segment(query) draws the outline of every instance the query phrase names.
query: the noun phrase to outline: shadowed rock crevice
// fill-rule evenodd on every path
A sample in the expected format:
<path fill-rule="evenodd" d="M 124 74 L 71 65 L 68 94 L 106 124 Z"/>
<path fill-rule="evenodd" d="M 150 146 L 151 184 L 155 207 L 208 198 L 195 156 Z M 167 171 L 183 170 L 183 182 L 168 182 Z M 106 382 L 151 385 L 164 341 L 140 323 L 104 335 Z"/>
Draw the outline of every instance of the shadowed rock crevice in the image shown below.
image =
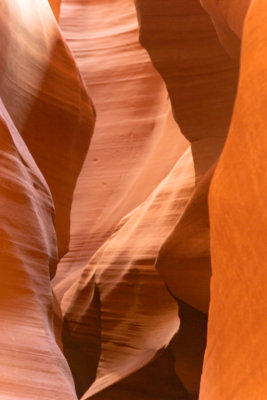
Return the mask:
<path fill-rule="evenodd" d="M 100 358 L 101 350 L 101 308 L 99 291 L 95 283 L 93 294 L 90 303 L 90 314 L 81 315 L 79 321 L 75 320 L 73 325 L 71 314 L 72 313 L 71 309 L 66 313 L 63 325 L 62 338 L 64 349 L 64 353 L 71 369 L 73 376 L 78 397 L 81 398 L 88 388 L 94 381 L 96 377 L 97 367 Z M 78 300 L 84 304 L 88 303 L 88 292 L 83 296 Z M 87 331 L 90 330 L 90 339 L 88 336 Z M 75 333 L 78 329 L 78 334 Z"/>

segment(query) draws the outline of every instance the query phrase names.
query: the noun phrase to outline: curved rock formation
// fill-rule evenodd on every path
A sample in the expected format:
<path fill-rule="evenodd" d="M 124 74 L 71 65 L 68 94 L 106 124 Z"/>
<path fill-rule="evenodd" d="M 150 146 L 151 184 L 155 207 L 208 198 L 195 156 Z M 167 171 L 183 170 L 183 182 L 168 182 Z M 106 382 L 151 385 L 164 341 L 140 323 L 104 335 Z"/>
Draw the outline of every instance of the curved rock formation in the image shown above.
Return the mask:
<path fill-rule="evenodd" d="M 74 374 L 78 393 L 83 394 L 92 382 L 97 379 L 85 396 L 90 396 L 138 369 L 153 358 L 157 351 L 167 344 L 178 328 L 177 306 L 168 293 L 153 267 L 158 250 L 166 235 L 172 229 L 188 198 L 184 193 L 180 205 L 179 197 L 184 184 L 193 191 L 195 176 L 191 161 L 191 184 L 187 162 L 182 169 L 177 161 L 187 144 L 171 117 L 168 97 L 163 83 L 153 68 L 149 58 L 138 42 L 138 25 L 133 1 L 114 1 L 107 4 L 87 2 L 79 3 L 67 0 L 62 2 L 60 24 L 77 60 L 90 93 L 94 100 L 98 116 L 94 137 L 76 188 L 72 212 L 72 233 L 70 250 L 61 262 L 54 283 L 54 291 L 61 304 L 65 318 L 64 331 L 65 352 Z M 153 204 L 157 200 L 145 199 L 175 165 L 179 172 L 172 172 L 172 181 L 181 179 L 174 193 L 170 204 L 168 198 L 171 194 L 168 188 L 162 185 L 154 190 L 159 191 L 158 207 Z M 155 217 L 154 206 L 163 219 L 151 224 Z M 157 305 L 147 299 L 157 294 L 159 298 Z M 127 216 L 126 214 L 145 200 L 143 204 Z M 174 212 L 168 205 L 179 208 Z M 157 341 L 147 339 L 157 336 Z M 132 327 L 136 327 L 136 333 L 132 333 Z M 184 162 L 189 159 L 188 152 Z M 115 318 L 112 326 L 110 319 Z M 146 86 L 146 93 L 141 89 Z"/>
<path fill-rule="evenodd" d="M 1 161 L 0 165 L 1 185 L 0 199 L 1 207 L 1 230 L 0 241 L 1 269 L 1 299 L 0 314 L 2 323 L 0 336 L 1 358 L 1 396 L 2 400 L 19 399 L 77 399 L 69 367 L 55 339 L 54 324 L 58 326 L 59 316 L 53 318 L 53 297 L 50 280 L 55 273 L 58 260 L 58 245 L 60 256 L 66 252 L 69 238 L 70 209 L 75 182 L 88 146 L 94 122 L 94 112 L 71 54 L 66 45 L 47 1 L 31 1 L 15 0 L 11 2 L 3 0 L 0 6 L 0 46 L 1 50 L 0 65 L 0 139 Z"/>
<path fill-rule="evenodd" d="M 215 27 L 219 38 L 221 42 L 230 55 L 238 59 L 240 58 L 240 50 L 241 42 L 240 40 L 242 36 L 243 24 L 244 19 L 251 1 L 252 0 L 232 1 L 226 0 L 218 2 L 211 0 L 200 0 L 200 2 L 204 8 L 210 15 Z"/>
<path fill-rule="evenodd" d="M 188 335 L 181 335 L 184 339 L 189 336 L 193 339 L 191 345 L 198 350 L 194 354 L 182 355 L 178 349 L 182 346 L 181 337 L 177 348 L 173 347 L 176 359 L 176 371 L 183 374 L 183 381 L 192 395 L 197 396 L 201 372 L 201 360 L 205 347 L 205 335 L 202 324 L 199 332 L 200 340 L 192 333 L 198 329 L 198 324 L 188 324 L 186 314 L 196 315 L 196 321 L 206 318 L 201 314 L 208 312 L 210 269 L 209 226 L 207 200 L 209 185 L 215 163 L 223 147 L 230 121 L 237 84 L 238 63 L 229 58 L 219 43 L 210 19 L 196 0 L 180 1 L 169 0 L 165 2 L 157 1 L 152 2 L 136 0 L 136 4 L 140 23 L 140 40 L 149 52 L 153 63 L 164 78 L 171 99 L 174 116 L 183 133 L 191 143 L 196 173 L 196 190 L 183 215 L 159 252 L 157 266 L 174 296 L 182 306 L 187 304 L 194 308 L 185 312 L 185 328 Z M 189 369 L 187 375 L 185 369 Z"/>
<path fill-rule="evenodd" d="M 188 144 L 171 118 L 168 96 L 164 84 L 152 66 L 149 57 L 138 41 L 138 24 L 133 0 L 98 1 L 97 3 L 89 1 L 63 0 L 61 8 L 60 25 L 71 48 L 95 105 L 98 114 L 94 136 L 77 185 L 72 211 L 72 221 L 70 250 L 59 266 L 57 282 L 73 271 L 84 266 L 97 249 L 105 242 L 121 218 L 143 201 L 168 173 Z"/>
<path fill-rule="evenodd" d="M 94 255 L 79 275 L 75 274 L 75 282 L 64 294 L 61 305 L 71 339 L 67 343 L 70 365 L 72 360 L 76 360 L 72 369 L 78 382 L 85 373 L 84 367 L 96 348 L 96 314 L 99 314 L 99 335 L 101 339 L 101 350 L 96 379 L 83 399 L 88 397 L 128 375 L 151 360 L 160 349 L 167 345 L 179 327 L 176 304 L 165 288 L 154 267 L 155 260 L 160 246 L 174 225 L 178 216 L 182 213 L 193 189 L 195 177 L 191 153 L 188 149 L 169 174 L 147 200 L 120 221 L 114 232 L 101 248 Z M 91 371 L 88 369 L 88 375 L 82 383 L 86 389 Z M 99 298 L 98 304 L 94 301 L 97 294 Z M 176 183 L 179 178 L 180 184 Z"/>
<path fill-rule="evenodd" d="M 73 192 L 77 178 L 87 151 L 94 124 L 94 111 L 72 56 L 61 34 L 47 1 L 33 0 L 30 4 L 17 0 L 11 3 L 6 1 L 1 5 L 1 46 L 2 50 L 0 64 L 0 94 L 7 109 L 16 127 L 20 132 L 51 190 L 56 210 L 56 227 L 60 257 L 67 251 L 69 238 L 70 210 Z"/>
<path fill-rule="evenodd" d="M 53 201 L 48 186 L 14 125 L 1 100 L 0 105 L 0 129 L 1 145 L 0 168 L 1 184 L 0 199 L 1 213 L 0 217 L 1 229 L 0 237 L 1 263 L 0 282 L 1 286 L 0 301 L 0 316 L 2 325 L 0 334 L 1 372 L 0 382 L 1 390 L 1 396 L 2 400 L 19 399 L 63 399 L 73 400 L 77 399 L 68 366 L 55 340 L 53 326 L 53 299 L 50 281 L 50 277 L 53 273 L 57 262 L 57 244 L 53 221 L 54 213 Z"/>
<path fill-rule="evenodd" d="M 251 0 L 241 0 L 243 1 L 235 0 L 225 0 L 221 1 L 209 0 L 200 0 L 201 5 L 207 10 L 211 17 L 215 21 L 219 21 L 230 29 L 237 37 L 241 39 L 242 35 L 244 20 L 248 10 Z"/>
<path fill-rule="evenodd" d="M 0 397 L 4 400 L 74 400 L 80 399 L 179 400 L 198 399 L 201 373 L 200 400 L 240 400 L 266 397 L 265 300 L 265 189 L 265 118 L 266 28 L 267 6 L 263 0 L 221 0 L 96 0 L 2 0 L 0 7 L 0 271 L 0 317 L 2 324 L 0 334 Z M 90 144 L 96 114 L 88 93 L 92 96 L 97 114 L 94 136 Z M 241 65 L 238 93 L 236 98 L 239 60 Z M 207 346 L 203 368 L 203 357 L 206 346 L 207 320 L 208 324 Z M 235 106 L 228 136 L 228 132 L 234 101 Z"/>
<path fill-rule="evenodd" d="M 171 99 L 174 116 L 183 133 L 191 143 L 195 166 L 197 175 L 203 175 L 212 164 L 216 161 L 221 150 L 226 136 L 230 121 L 236 89 L 238 72 L 238 64 L 229 58 L 219 43 L 210 19 L 201 7 L 198 0 L 169 0 L 163 2 L 159 0 L 153 1 L 136 0 L 140 24 L 140 40 L 150 54 L 153 63 L 165 81 Z"/>

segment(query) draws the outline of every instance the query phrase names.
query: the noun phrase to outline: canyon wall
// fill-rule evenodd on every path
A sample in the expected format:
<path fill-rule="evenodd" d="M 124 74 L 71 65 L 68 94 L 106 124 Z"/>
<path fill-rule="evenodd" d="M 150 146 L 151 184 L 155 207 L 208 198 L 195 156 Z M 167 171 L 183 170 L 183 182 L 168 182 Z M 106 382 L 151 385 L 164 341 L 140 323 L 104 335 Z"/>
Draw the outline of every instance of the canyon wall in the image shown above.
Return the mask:
<path fill-rule="evenodd" d="M 69 399 L 192 400 L 227 399 L 240 400 L 266 397 L 265 372 L 265 202 L 265 25 L 267 8 L 263 0 L 224 1 L 204 0 L 35 0 L 29 2 L 3 0 L 0 6 L 0 195 L 1 319 L 0 350 L 1 354 L 0 395 L 2 400 Z"/>
<path fill-rule="evenodd" d="M 51 279 L 55 273 L 58 261 L 58 252 L 61 257 L 68 249 L 70 212 L 74 186 L 89 144 L 95 117 L 93 108 L 73 59 L 47 2 L 43 1 L 26 2 L 18 0 L 12 2 L 2 1 L 0 8 L 0 38 L 1 58 L 0 62 L 1 158 L 1 308 L 1 398 L 6 399 L 60 398 L 77 400 L 70 370 L 55 337 L 54 327 L 58 327 L 61 316 L 55 305 L 51 285 Z"/>
<path fill-rule="evenodd" d="M 266 91 L 263 77 L 266 73 L 266 27 L 264 23 L 267 11 L 266 3 L 260 0 L 252 2 L 245 21 L 242 36 L 241 68 L 238 93 L 228 138 L 211 186 L 210 200 L 211 238 L 211 249 L 213 272 L 209 318 L 208 340 L 201 387 L 200 399 L 221 399 L 266 398 L 266 384 L 265 341 L 266 336 L 265 303 L 266 271 L 265 266 L 266 248 L 265 244 L 266 188 L 265 170 L 266 150 L 266 112 Z"/>

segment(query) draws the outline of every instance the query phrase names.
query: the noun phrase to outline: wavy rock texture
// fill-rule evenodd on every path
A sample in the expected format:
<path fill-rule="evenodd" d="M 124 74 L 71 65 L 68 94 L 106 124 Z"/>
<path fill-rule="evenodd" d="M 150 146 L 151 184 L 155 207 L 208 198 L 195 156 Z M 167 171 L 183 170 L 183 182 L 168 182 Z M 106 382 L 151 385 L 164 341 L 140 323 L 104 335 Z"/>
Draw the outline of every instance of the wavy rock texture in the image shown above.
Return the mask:
<path fill-rule="evenodd" d="M 53 273 L 57 259 L 57 243 L 53 222 L 54 208 L 51 194 L 46 183 L 6 110 L 1 99 L 0 106 L 1 164 L 0 170 L 1 180 L 0 203 L 2 212 L 0 217 L 1 227 L 0 239 L 1 259 L 1 275 L 0 314 L 2 326 L 0 336 L 1 370 L 0 381 L 2 400 L 19 399 L 64 399 L 73 400 L 77 399 L 68 366 L 55 340 L 53 328 L 53 299 L 49 276 Z"/>
<path fill-rule="evenodd" d="M 153 63 L 164 79 L 171 99 L 174 116 L 183 133 L 191 143 L 197 175 L 203 175 L 216 160 L 221 151 L 230 121 L 237 83 L 238 67 L 225 53 L 219 43 L 210 19 L 201 7 L 198 0 L 170 0 L 163 2 L 157 0 L 152 3 L 144 0 L 136 0 L 140 24 L 140 40 L 150 54 Z"/>
<path fill-rule="evenodd" d="M 0 62 L 0 71 L 1 81 L 0 94 L 7 109 L 16 127 L 20 132 L 51 190 L 56 210 L 56 228 L 60 257 L 68 250 L 70 215 L 70 210 L 75 183 L 87 151 L 94 124 L 94 112 L 72 56 L 60 32 L 47 1 L 35 0 L 26 6 L 22 0 L 11 3 L 5 1 L 1 6 L 1 42 L 2 54 Z"/>
<path fill-rule="evenodd" d="M 64 331 L 65 352 L 74 374 L 78 393 L 83 394 L 94 381 L 85 398 L 89 397 L 140 368 L 152 359 L 161 348 L 167 345 L 179 326 L 177 307 L 154 268 L 155 259 L 160 246 L 182 211 L 194 186 L 195 175 L 190 151 L 186 153 L 183 166 L 177 162 L 188 142 L 183 138 L 170 113 L 170 105 L 164 84 L 152 66 L 149 58 L 138 42 L 138 25 L 133 1 L 114 1 L 107 4 L 102 3 L 62 1 L 60 24 L 78 62 L 89 91 L 95 102 L 98 117 L 93 141 L 78 182 L 72 210 L 72 235 L 70 250 L 58 267 L 58 273 L 54 282 L 54 290 L 59 301 L 65 318 Z M 171 172 L 172 183 L 177 181 L 174 193 L 170 193 L 170 184 L 158 187 L 151 198 L 127 215 L 132 210 L 142 202 L 162 180 L 175 164 L 177 171 Z M 149 301 L 157 295 L 157 302 Z M 158 219 L 153 223 L 157 214 Z"/>
<path fill-rule="evenodd" d="M 78 183 L 72 214 L 73 222 L 72 239 L 70 251 L 61 263 L 55 285 L 55 291 L 61 303 L 66 321 L 65 331 L 69 362 L 74 361 L 72 366 L 80 391 L 84 392 L 87 384 L 95 378 L 94 368 L 88 367 L 83 377 L 80 368 L 87 363 L 76 352 L 77 345 L 82 343 L 83 355 L 89 354 L 98 366 L 95 382 L 85 396 L 90 396 L 141 366 L 153 356 L 145 356 L 149 349 L 143 349 L 143 355 L 135 356 L 131 348 L 136 340 L 144 341 L 142 322 L 138 323 L 141 336 L 129 338 L 130 305 L 125 304 L 125 311 L 118 300 L 123 292 L 122 270 L 135 271 L 140 255 L 138 235 L 147 236 L 131 217 L 124 228 L 124 218 L 111 237 L 99 248 L 100 244 L 114 228 L 120 217 L 144 199 L 151 187 L 138 193 L 139 185 L 129 189 L 130 178 L 116 190 L 118 172 L 136 177 L 136 164 L 125 164 L 122 154 L 129 148 L 129 137 L 125 132 L 125 114 L 128 128 L 134 121 L 134 129 L 138 131 L 137 118 L 133 119 L 129 101 L 129 92 L 133 90 L 129 73 L 133 76 L 133 66 L 144 54 L 137 45 L 136 19 L 132 2 L 114 1 L 105 6 L 89 2 L 77 3 L 66 1 L 62 3 L 61 25 L 79 64 L 100 115 L 93 142 Z M 211 22 L 196 0 L 188 2 L 153 2 L 153 6 L 148 2 L 136 1 L 139 18 L 141 42 L 148 50 L 154 64 L 164 78 L 169 92 L 174 114 L 184 133 L 191 142 L 198 187 L 186 211 L 160 253 L 157 265 L 173 294 L 187 305 L 182 315 L 195 314 L 205 322 L 209 299 L 210 258 L 209 249 L 209 228 L 207 206 L 207 195 L 213 168 L 202 178 L 218 158 L 223 145 L 229 124 L 236 89 L 238 66 L 225 53 L 219 43 Z M 191 333 L 198 328 L 185 322 L 183 330 L 187 332 L 174 342 L 172 348 L 177 357 L 176 372 L 183 375 L 183 382 L 194 396 L 198 390 L 205 335 L 204 322 L 201 327 L 201 349 L 199 350 L 199 339 Z M 149 148 L 156 142 L 150 127 L 142 137 L 144 153 L 134 157 L 139 166 L 146 165 Z M 188 358 L 181 359 L 181 338 L 192 337 L 192 347 L 198 349 Z M 154 252 L 149 265 L 153 266 L 157 252 L 164 238 L 154 234 L 151 240 L 154 246 Z M 120 326 L 114 322 L 114 327 L 105 334 L 105 324 L 115 312 L 119 321 L 129 321 Z M 159 80 L 158 84 L 157 113 L 160 105 L 168 111 L 168 104 L 161 94 Z M 127 293 L 130 299 L 143 303 L 142 295 L 133 289 Z M 141 76 L 135 72 L 135 89 L 144 84 L 144 69 Z M 134 110 L 140 103 L 143 116 L 146 111 L 144 97 L 141 104 L 135 96 Z M 135 56 L 135 63 L 125 69 L 125 47 L 127 43 L 127 63 Z M 141 142 L 135 134 L 131 143 L 134 151 Z M 121 342 L 126 347 L 118 357 L 116 347 Z M 139 287 L 140 283 L 131 272 L 131 282 Z M 109 89 L 123 94 L 112 99 Z M 167 171 L 163 159 L 157 171 Z M 150 246 L 147 238 L 143 246 L 148 255 Z M 185 375 L 180 367 L 186 363 L 190 365 Z M 161 122 L 160 131 L 166 143 L 166 134 Z M 142 214 L 142 205 L 134 211 L 134 215 Z M 169 217 L 168 232 L 175 226 Z M 107 187 L 99 186 L 99 177 L 104 180 Z M 182 215 L 184 207 L 180 207 L 175 219 Z M 146 77 L 151 68 L 146 58 Z M 132 317 L 140 321 L 137 311 L 133 311 Z M 128 109 L 120 108 L 123 97 Z M 152 218 L 153 212 L 149 208 L 145 213 Z M 107 60 L 100 69 L 98 60 Z M 85 219 L 80 217 L 85 214 L 85 210 L 91 210 Z M 99 221 L 93 216 L 101 210 Z M 103 101 L 103 83 L 107 101 Z M 108 199 L 104 207 L 99 199 Z M 127 251 L 127 242 L 131 243 L 131 252 Z M 98 327 L 90 330 L 93 320 Z M 119 25 L 114 27 L 115 15 Z M 106 298 L 113 307 L 112 314 Z M 192 373 L 194 363 L 199 367 Z M 172 153 L 176 160 L 180 154 Z M 110 153 L 111 141 L 114 155 Z M 142 131 L 146 128 L 142 119 Z M 172 185 L 180 190 L 180 184 Z M 154 306 L 150 304 L 152 317 Z M 116 339 L 120 329 L 120 340 Z M 159 341 L 158 349 L 164 344 Z M 154 85 L 156 75 L 152 74 Z M 196 287 L 196 280 L 202 284 Z M 102 339 L 92 340 L 100 335 Z M 118 136 L 122 145 L 117 144 Z M 98 84 L 90 85 L 91 80 Z M 145 271 L 144 265 L 139 271 Z M 90 293 L 89 301 L 85 300 Z M 166 120 L 166 110 L 163 116 Z"/>
<path fill-rule="evenodd" d="M 90 94 L 94 101 L 98 116 L 91 146 L 78 182 L 73 205 L 70 250 L 59 266 L 57 282 L 71 272 L 81 268 L 108 237 L 120 219 L 144 200 L 171 169 L 187 145 L 170 115 L 170 106 L 164 84 L 152 66 L 149 57 L 138 41 L 138 24 L 133 0 L 120 0 L 91 2 L 87 0 L 80 2 L 72 0 L 63 0 L 61 8 L 60 25 L 76 59 Z"/>
<path fill-rule="evenodd" d="M 94 120 L 94 111 L 81 80 L 73 58 L 65 43 L 47 1 L 30 1 L 1 1 L 0 12 L 0 46 L 1 50 L 0 69 L 1 123 L 0 127 L 1 147 L 1 276 L 1 304 L 0 309 L 2 325 L 1 330 L 1 399 L 76 399 L 71 373 L 64 357 L 55 341 L 54 324 L 58 326 L 59 314 L 53 322 L 53 298 L 50 280 L 55 273 L 58 257 L 57 243 L 60 256 L 67 250 L 69 235 L 70 206 L 75 182 L 88 147 Z"/>
<path fill-rule="evenodd" d="M 135 0 L 140 23 L 140 40 L 151 56 L 152 61 L 165 80 L 172 104 L 173 113 L 183 133 L 191 143 L 196 173 L 196 190 L 181 218 L 159 252 L 157 266 L 172 293 L 184 309 L 187 304 L 184 325 L 188 332 L 179 338 L 177 347 L 173 347 L 176 359 L 176 371 L 191 394 L 197 396 L 201 372 L 202 359 L 205 346 L 205 315 L 208 311 L 209 297 L 210 265 L 209 222 L 207 199 L 209 184 L 214 169 L 214 165 L 222 149 L 229 125 L 236 91 L 238 71 L 238 63 L 229 58 L 219 43 L 213 25 L 197 0 L 183 1 L 153 1 L 153 7 L 150 1 Z M 185 345 L 193 347 L 197 351 L 185 353 L 181 351 L 183 339 Z M 187 314 L 195 316 L 195 323 L 188 323 Z M 194 335 L 194 331 L 199 329 L 199 335 Z M 191 337 L 191 342 L 185 339 Z M 199 326 L 199 320 L 203 321 Z"/>
<path fill-rule="evenodd" d="M 0 222 L 1 290 L 0 315 L 2 323 L 0 335 L 0 396 L 2 400 L 73 399 L 185 400 L 198 398 L 201 374 L 200 400 L 245 399 L 266 399 L 265 300 L 265 271 L 262 265 L 265 258 L 265 170 L 266 138 L 265 60 L 267 7 L 264 0 L 244 1 L 186 0 L 31 0 L 2 0 L 0 7 Z M 88 93 L 92 96 L 97 114 L 94 136 L 90 144 L 96 115 Z M 237 98 L 236 93 L 240 59 L 241 67 Z M 235 106 L 229 133 L 225 143 L 235 100 Z M 203 357 L 206 346 L 207 319 L 208 337 L 203 370 Z M 211 179 L 212 183 L 209 204 L 208 195 Z"/>
<path fill-rule="evenodd" d="M 194 181 L 195 177 L 191 152 L 187 150 L 185 154 L 177 163 L 169 174 L 147 200 L 120 221 L 113 234 L 95 254 L 84 268 L 80 276 L 65 294 L 61 302 L 62 310 L 72 337 L 74 344 L 70 342 L 69 355 L 70 360 L 75 358 L 71 355 L 77 351 L 74 343 L 80 344 L 78 363 L 72 367 L 76 376 L 80 377 L 85 371 L 83 366 L 95 348 L 95 330 L 93 315 L 100 314 L 100 323 L 101 350 L 96 379 L 84 398 L 89 396 L 122 378 L 144 365 L 153 358 L 157 351 L 167 345 L 179 327 L 179 321 L 177 317 L 177 306 L 165 288 L 163 282 L 154 269 L 155 260 L 160 246 L 182 212 L 194 187 Z M 98 310 L 94 301 L 96 290 L 99 298 Z"/>

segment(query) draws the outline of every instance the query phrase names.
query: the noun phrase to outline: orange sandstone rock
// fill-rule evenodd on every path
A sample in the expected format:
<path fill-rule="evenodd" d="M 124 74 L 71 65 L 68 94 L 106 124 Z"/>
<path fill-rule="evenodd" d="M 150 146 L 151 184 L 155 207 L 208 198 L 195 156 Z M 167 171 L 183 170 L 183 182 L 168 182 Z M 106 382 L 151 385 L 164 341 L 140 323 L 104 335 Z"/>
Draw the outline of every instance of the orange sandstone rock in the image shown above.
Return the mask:
<path fill-rule="evenodd" d="M 90 357 L 97 361 L 96 332 L 96 324 L 99 323 L 98 334 L 101 339 L 101 348 L 98 355 L 99 359 L 95 381 L 83 398 L 86 399 L 142 367 L 152 359 L 160 349 L 167 345 L 179 327 L 176 303 L 169 294 L 154 267 L 155 260 L 160 246 L 174 225 L 177 218 L 183 211 L 194 187 L 195 176 L 191 151 L 188 149 L 165 179 L 142 204 L 122 219 L 112 235 L 91 259 L 78 276 L 74 273 L 75 281 L 62 297 L 61 305 L 65 321 L 65 341 L 69 360 L 79 383 L 79 390 L 84 391 L 92 375 L 90 367 L 82 383 L 86 362 Z M 61 288 L 58 284 L 56 292 Z M 77 352 L 76 343 L 79 347 Z"/>
<path fill-rule="evenodd" d="M 201 360 L 205 346 L 205 314 L 208 310 L 209 298 L 210 263 L 209 234 L 209 223 L 207 201 L 210 180 L 214 169 L 212 165 L 216 162 L 222 149 L 229 125 L 236 91 L 238 71 L 238 63 L 229 58 L 218 41 L 215 30 L 209 18 L 196 0 L 184 1 L 155 1 L 151 2 L 136 0 L 136 4 L 140 23 L 140 41 L 146 47 L 154 64 L 164 79 L 170 95 L 174 116 L 183 133 L 191 143 L 196 173 L 196 189 L 183 214 L 179 219 L 172 233 L 166 240 L 158 256 L 157 266 L 174 297 L 189 310 L 191 314 L 203 321 L 200 328 L 193 323 L 188 323 L 187 311 L 182 313 L 181 330 L 172 349 L 175 355 L 176 372 L 192 395 L 197 396 L 201 373 Z M 181 350 L 183 345 L 188 348 L 188 352 Z M 193 353 L 189 347 L 194 348 Z"/>
<path fill-rule="evenodd" d="M 209 315 L 208 341 L 202 378 L 200 400 L 227 399 L 239 400 L 248 399 L 263 399 L 267 396 L 266 373 L 266 287 L 267 280 L 265 264 L 266 256 L 266 172 L 266 153 L 267 149 L 266 132 L 266 116 L 267 94 L 265 83 L 267 64 L 266 52 L 267 34 L 266 24 L 267 10 L 266 1 L 256 0 L 252 3 L 245 21 L 243 35 L 240 79 L 238 92 L 232 121 L 227 141 L 212 182 L 209 202 L 210 207 L 212 273 L 210 310 Z"/>
<path fill-rule="evenodd" d="M 244 20 L 248 10 L 251 0 L 222 0 L 218 1 L 212 0 L 200 0 L 201 5 L 206 9 L 211 16 L 213 20 L 217 21 L 218 20 L 226 26 L 241 39 L 242 35 Z"/>
<path fill-rule="evenodd" d="M 153 63 L 165 81 L 170 97 L 175 118 L 180 127 L 182 132 L 192 144 L 192 149 L 197 175 L 203 175 L 216 160 L 222 148 L 229 125 L 236 91 L 238 72 L 238 65 L 227 55 L 217 39 L 216 33 L 208 16 L 201 7 L 198 0 L 168 0 L 163 2 L 159 0 L 151 1 L 135 0 L 140 22 L 140 40 L 150 54 Z"/>
<path fill-rule="evenodd" d="M 1 303 L 0 310 L 1 326 L 0 341 L 1 355 L 0 360 L 1 400 L 35 399 L 77 399 L 69 367 L 56 341 L 54 327 L 60 320 L 60 310 L 55 311 L 58 316 L 54 318 L 54 301 L 50 282 L 55 273 L 58 260 L 58 246 L 60 257 L 68 250 L 70 210 L 74 186 L 88 147 L 94 120 L 94 111 L 72 56 L 63 38 L 47 1 L 34 0 L 30 2 L 16 0 L 0 2 L 0 158 L 1 187 L 0 192 L 0 213 Z"/>
<path fill-rule="evenodd" d="M 1 226 L 0 237 L 0 250 L 1 264 L 0 283 L 1 287 L 0 296 L 0 317 L 1 321 L 0 340 L 0 383 L 1 399 L 5 400 L 30 399 L 56 399 L 73 400 L 77 399 L 68 365 L 55 340 L 53 326 L 53 298 L 50 282 L 50 278 L 54 271 L 57 260 L 57 241 L 53 223 L 54 209 L 52 197 L 47 184 L 7 112 L 1 99 L 0 102 L 0 175 L 1 179 L 0 200 L 0 222 Z"/>
<path fill-rule="evenodd" d="M 55 16 L 58 21 L 59 18 L 60 10 L 61 0 L 48 0 Z"/>
<path fill-rule="evenodd" d="M 54 324 L 60 329 L 62 312 L 64 318 L 63 335 L 64 351 L 74 377 L 77 393 L 83 400 L 126 397 L 130 399 L 143 399 L 185 399 L 188 392 L 192 398 L 197 398 L 206 338 L 206 324 L 210 298 L 210 238 L 213 271 L 207 348 L 201 385 L 200 400 L 240 400 L 266 397 L 265 370 L 265 271 L 262 265 L 265 255 L 265 133 L 266 95 L 264 86 L 267 9 L 264 0 L 255 0 L 244 23 L 250 1 L 176 0 L 135 0 L 139 22 L 138 26 L 133 0 L 93 1 L 56 0 L 4 1 L 0 4 L 0 213 L 1 297 L 0 316 L 3 325 L 0 333 L 1 395 L 3 400 L 34 399 L 77 400 L 69 367 L 60 349 L 60 331 L 55 335 Z M 230 132 L 212 184 L 210 199 L 210 219 L 207 200 L 210 182 L 227 134 L 235 97 L 239 63 L 230 59 L 219 44 L 212 22 L 222 43 L 230 54 L 238 57 L 242 38 L 241 78 Z M 92 95 L 98 115 L 95 134 L 88 152 L 96 113 L 86 91 Z M 50 280 L 54 276 L 58 260 L 58 248 L 61 259 L 53 284 L 56 297 L 54 301 Z M 138 42 L 139 28 L 141 41 L 160 75 L 154 70 L 148 55 Z M 161 372 L 165 383 L 172 387 L 165 390 L 159 379 Z M 158 382 L 143 393 L 144 386 L 151 385 L 153 376 Z M 73 53 L 69 49 L 57 23 L 57 19 Z"/>
<path fill-rule="evenodd" d="M 73 192 L 84 158 L 87 152 L 94 122 L 94 111 L 70 51 L 63 38 L 47 1 L 34 0 L 30 2 L 25 2 L 21 0 L 15 0 L 11 3 L 6 1 L 1 3 L 0 24 L 0 41 L 2 49 L 0 63 L 0 94 L 7 109 L 15 125 L 24 139 L 28 147 L 50 188 L 56 208 L 56 227 L 60 257 L 67 251 L 69 238 L 70 210 Z"/>
<path fill-rule="evenodd" d="M 93 98 L 97 113 L 95 132 L 76 189 L 73 201 L 70 250 L 59 265 L 57 278 L 55 282 L 59 282 L 72 272 L 83 267 L 94 253 L 107 239 L 121 218 L 143 201 L 169 172 L 188 144 L 181 134 L 170 114 L 170 104 L 164 83 L 153 67 L 149 57 L 138 41 L 138 24 L 133 0 L 89 1 L 63 0 L 61 7 L 60 26 L 71 48 L 90 94 Z"/>

